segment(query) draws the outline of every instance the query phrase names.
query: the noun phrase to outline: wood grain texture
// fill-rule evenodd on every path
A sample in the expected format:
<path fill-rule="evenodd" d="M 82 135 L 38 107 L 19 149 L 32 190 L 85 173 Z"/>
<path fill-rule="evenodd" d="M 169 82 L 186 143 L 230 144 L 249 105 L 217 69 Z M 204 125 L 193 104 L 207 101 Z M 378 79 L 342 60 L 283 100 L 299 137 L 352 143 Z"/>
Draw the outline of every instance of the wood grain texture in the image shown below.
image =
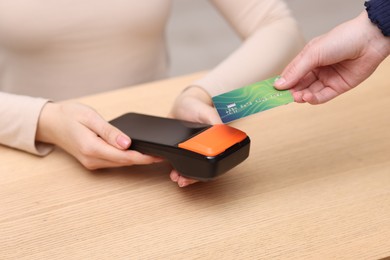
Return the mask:
<path fill-rule="evenodd" d="M 390 69 L 390 60 L 386 60 L 374 75 L 355 90 L 321 106 L 290 104 L 234 122 L 232 125 L 246 132 L 252 139 L 251 154 L 246 161 L 214 181 L 181 189 L 168 180 L 169 164 L 89 171 L 59 148 L 44 159 L 5 147 L 0 147 L 0 259 L 378 259 L 390 255 L 390 80 L 388 76 Z M 166 116 L 177 93 L 201 74 L 196 74 L 82 98 L 78 101 L 92 106 L 108 120 L 130 111 Z"/>

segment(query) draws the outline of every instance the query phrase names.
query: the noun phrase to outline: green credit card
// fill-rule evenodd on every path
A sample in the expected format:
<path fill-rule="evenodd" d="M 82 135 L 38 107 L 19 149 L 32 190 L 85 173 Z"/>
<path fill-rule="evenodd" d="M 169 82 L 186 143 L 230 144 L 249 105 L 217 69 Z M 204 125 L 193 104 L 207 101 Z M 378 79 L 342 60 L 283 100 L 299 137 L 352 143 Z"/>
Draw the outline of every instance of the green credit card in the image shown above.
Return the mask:
<path fill-rule="evenodd" d="M 294 98 L 289 90 L 285 90 L 281 91 L 274 88 L 273 83 L 280 76 L 278 76 L 259 82 L 216 96 L 212 98 L 215 107 L 223 123 L 227 123 L 256 113 L 293 102 Z"/>

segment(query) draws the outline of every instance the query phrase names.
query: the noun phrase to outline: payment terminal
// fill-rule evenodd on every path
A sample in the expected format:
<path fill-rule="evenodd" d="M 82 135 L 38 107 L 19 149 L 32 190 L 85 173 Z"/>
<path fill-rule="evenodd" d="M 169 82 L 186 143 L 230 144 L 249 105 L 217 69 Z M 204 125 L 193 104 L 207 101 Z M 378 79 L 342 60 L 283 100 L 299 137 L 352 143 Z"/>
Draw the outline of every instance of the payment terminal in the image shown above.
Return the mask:
<path fill-rule="evenodd" d="M 168 118 L 135 113 L 128 113 L 110 121 L 110 123 L 122 131 L 130 137 L 132 141 L 130 149 L 146 154 L 162 157 L 169 161 L 176 170 L 183 176 L 201 181 L 208 181 L 228 171 L 242 162 L 248 157 L 250 148 L 250 138 L 243 132 L 237 129 L 223 124 L 211 125 L 191 122 Z"/>

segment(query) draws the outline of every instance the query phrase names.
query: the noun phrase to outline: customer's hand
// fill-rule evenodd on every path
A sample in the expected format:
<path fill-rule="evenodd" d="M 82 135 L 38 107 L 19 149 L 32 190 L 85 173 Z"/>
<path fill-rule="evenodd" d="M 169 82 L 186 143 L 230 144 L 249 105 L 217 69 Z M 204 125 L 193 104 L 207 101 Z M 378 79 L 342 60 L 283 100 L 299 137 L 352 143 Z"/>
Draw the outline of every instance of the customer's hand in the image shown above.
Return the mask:
<path fill-rule="evenodd" d="M 36 137 L 36 141 L 44 142 L 54 144 L 60 147 L 76 158 L 82 165 L 91 170 L 101 168 L 126 166 L 138 164 L 149 164 L 162 161 L 161 159 L 147 155 L 145 155 L 133 150 L 127 150 L 131 143 L 131 139 L 119 130 L 107 122 L 95 111 L 90 107 L 76 103 L 47 103 L 42 110 L 39 120 Z"/>
<path fill-rule="evenodd" d="M 170 116 L 175 118 L 193 122 L 212 124 L 222 123 L 222 122 L 215 108 L 213 107 L 211 98 L 207 92 L 200 87 L 196 86 L 191 86 L 185 90 L 177 97 L 173 107 L 170 113 Z M 170 177 L 172 181 L 177 182 L 180 187 L 185 187 L 198 181 L 191 179 L 181 176 L 180 173 L 175 170 L 172 170 Z"/>
<path fill-rule="evenodd" d="M 311 104 L 319 104 L 324 103 L 355 87 L 371 75 L 377 67 L 390 53 L 390 41 L 389 37 L 384 37 L 380 30 L 370 21 L 366 12 L 364 11 L 356 18 L 338 26 L 328 33 L 316 38 L 309 42 L 303 50 L 283 71 L 279 80 L 275 82 L 275 87 L 280 90 L 287 89 L 291 89 L 295 101 L 301 103 L 307 102 Z"/>

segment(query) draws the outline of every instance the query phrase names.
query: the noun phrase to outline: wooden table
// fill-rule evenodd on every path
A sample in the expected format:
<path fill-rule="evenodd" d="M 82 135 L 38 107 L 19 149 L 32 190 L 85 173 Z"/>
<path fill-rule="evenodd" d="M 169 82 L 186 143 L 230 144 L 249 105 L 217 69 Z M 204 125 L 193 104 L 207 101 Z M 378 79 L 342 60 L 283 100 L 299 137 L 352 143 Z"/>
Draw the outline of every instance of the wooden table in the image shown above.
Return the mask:
<path fill-rule="evenodd" d="M 231 125 L 246 132 L 252 139 L 250 158 L 213 182 L 196 184 L 184 189 L 179 188 L 167 178 L 170 168 L 166 163 L 152 166 L 88 171 L 70 156 L 59 149 L 44 158 L 0 146 L 0 259 L 271 259 L 377 259 L 390 255 L 390 60 L 386 60 L 372 77 L 356 89 L 325 105 L 290 104 L 237 121 Z M 79 100 L 94 107 L 108 120 L 129 111 L 166 116 L 174 99 L 181 89 L 201 75 L 195 74 L 83 98 Z"/>

